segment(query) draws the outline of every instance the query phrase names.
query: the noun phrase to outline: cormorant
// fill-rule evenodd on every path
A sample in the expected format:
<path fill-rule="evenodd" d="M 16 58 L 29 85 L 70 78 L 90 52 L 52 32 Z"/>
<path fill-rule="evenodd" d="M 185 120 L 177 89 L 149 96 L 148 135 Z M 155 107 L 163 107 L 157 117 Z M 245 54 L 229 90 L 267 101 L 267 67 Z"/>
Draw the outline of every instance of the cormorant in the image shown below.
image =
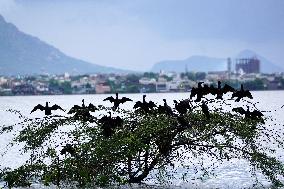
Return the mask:
<path fill-rule="evenodd" d="M 32 113 L 38 110 L 45 111 L 45 115 L 51 115 L 51 111 L 54 110 L 60 110 L 64 111 L 60 106 L 56 104 L 50 107 L 48 105 L 49 102 L 46 102 L 46 106 L 45 107 L 40 104 L 36 105 L 31 112 Z"/>
<path fill-rule="evenodd" d="M 77 113 L 82 111 L 83 110 L 91 111 L 92 112 L 96 112 L 94 111 L 99 110 L 91 103 L 90 102 L 88 106 L 85 106 L 84 99 L 82 99 L 82 106 L 75 105 L 69 110 L 68 114 Z"/>
<path fill-rule="evenodd" d="M 242 83 L 241 85 L 241 89 L 239 91 L 235 91 L 232 95 L 232 98 L 236 97 L 238 98 L 234 101 L 239 102 L 240 100 L 241 99 L 245 97 L 249 97 L 247 98 L 253 99 L 253 98 L 250 92 L 248 91 L 250 90 L 244 90 L 243 85 Z"/>
<path fill-rule="evenodd" d="M 123 96 L 120 100 L 118 97 L 118 93 L 116 93 L 116 98 L 111 97 L 113 96 L 108 97 L 102 101 L 111 101 L 109 102 L 113 103 L 113 110 L 116 110 L 119 106 L 119 105 L 124 103 L 128 101 L 132 101 L 131 99 L 124 97 Z"/>
<path fill-rule="evenodd" d="M 89 113 L 92 112 L 96 112 L 94 111 L 98 110 L 94 105 L 90 103 L 88 106 L 85 106 L 84 99 L 82 99 L 82 106 L 75 105 L 69 110 L 68 114 L 72 114 L 75 113 L 74 118 L 80 120 L 93 122 L 93 118 L 95 118 Z"/>
<path fill-rule="evenodd" d="M 156 107 L 155 103 L 152 101 L 146 102 L 145 97 L 146 99 L 146 95 L 143 95 L 143 101 L 141 102 L 142 101 L 137 101 L 134 106 L 133 108 L 136 109 L 141 108 L 145 113 L 149 113 L 151 109 L 152 110 L 155 106 Z"/>
<path fill-rule="evenodd" d="M 74 156 L 76 151 L 75 151 L 74 147 L 70 144 L 66 144 L 60 152 L 61 155 L 63 155 L 67 153 L 68 153 L 73 156 Z"/>
<path fill-rule="evenodd" d="M 177 100 L 173 100 L 173 103 L 174 101 L 176 111 L 181 115 L 187 113 L 188 110 L 191 110 L 190 100 L 186 99 L 184 100 L 179 101 L 181 102 L 177 102 Z"/>
<path fill-rule="evenodd" d="M 204 91 L 202 85 L 202 83 L 205 83 L 203 82 L 198 82 L 198 87 L 196 88 L 194 87 L 191 89 L 191 93 L 190 98 L 191 98 L 197 95 L 197 97 L 195 101 L 196 102 L 200 102 L 202 97 L 204 96 Z"/>
<path fill-rule="evenodd" d="M 205 115 L 208 120 L 210 117 L 209 109 L 205 102 L 203 101 L 201 106 L 202 110 L 202 111 Z"/>
<path fill-rule="evenodd" d="M 161 104 L 158 108 L 158 112 L 164 114 L 171 116 L 175 115 L 174 114 L 171 107 L 167 104 L 166 99 L 163 99 L 164 103 L 164 104 L 162 107 Z"/>
<path fill-rule="evenodd" d="M 212 92 L 210 93 L 213 95 L 217 95 L 216 99 L 223 99 L 223 94 L 226 94 L 228 92 L 235 92 L 235 89 L 232 87 L 226 84 L 225 84 L 223 88 L 221 87 L 221 83 L 222 82 L 218 81 L 218 86 L 217 88 L 213 87 L 211 89 Z"/>
<path fill-rule="evenodd" d="M 245 110 L 241 107 L 233 108 L 232 111 L 239 113 L 242 115 L 245 115 L 245 118 L 250 119 L 256 120 L 260 120 L 261 123 L 264 123 L 264 121 L 262 117 L 264 116 L 260 111 L 256 110 L 252 111 L 253 112 L 249 111 L 249 106 L 247 106 L 247 110 Z"/>
<path fill-rule="evenodd" d="M 108 116 L 103 116 L 100 120 L 99 118 L 99 123 L 103 124 L 102 125 L 103 135 L 107 138 L 111 137 L 115 132 L 114 129 L 115 129 L 122 126 L 123 124 L 123 120 L 118 116 L 114 118 L 112 117 L 111 116 L 111 112 L 109 112 L 110 115 Z"/>

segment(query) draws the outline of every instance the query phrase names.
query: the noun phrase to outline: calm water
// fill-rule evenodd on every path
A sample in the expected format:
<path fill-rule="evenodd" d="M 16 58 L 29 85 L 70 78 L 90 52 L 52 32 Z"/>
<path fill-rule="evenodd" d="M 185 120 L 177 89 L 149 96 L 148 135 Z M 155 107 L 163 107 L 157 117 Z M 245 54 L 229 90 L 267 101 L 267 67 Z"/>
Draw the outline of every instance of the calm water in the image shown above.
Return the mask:
<path fill-rule="evenodd" d="M 233 160 L 219 165 L 219 167 L 214 172 L 218 175 L 214 176 L 210 176 L 202 180 L 195 180 L 196 176 L 193 167 L 186 169 L 180 168 L 175 175 L 176 178 L 172 178 L 171 181 L 177 186 L 184 188 L 247 188 L 252 186 L 254 180 L 251 177 L 249 172 L 250 168 L 245 160 Z M 109 95 L 75 95 L 69 96 L 65 95 L 63 96 L 28 96 L 6 97 L 0 97 L 0 108 L 1 124 L 12 124 L 20 120 L 16 116 L 6 111 L 6 110 L 11 109 L 20 110 L 22 114 L 32 117 L 39 117 L 43 116 L 43 112 L 35 112 L 34 114 L 30 114 L 31 109 L 36 105 L 40 103 L 43 104 L 47 101 L 51 102 L 51 105 L 55 103 L 59 105 L 64 109 L 68 109 L 75 104 L 81 105 L 81 101 L 84 97 L 86 104 L 91 103 L 95 105 L 102 104 L 108 106 L 112 105 L 108 102 L 101 101 Z M 265 112 L 265 116 L 269 116 L 274 119 L 273 123 L 277 123 L 274 127 L 283 127 L 284 119 L 284 108 L 280 108 L 284 103 L 284 91 L 261 91 L 259 92 L 253 92 L 254 102 L 258 102 L 257 107 L 261 110 L 266 110 L 272 112 Z M 25 161 L 27 157 L 20 154 L 19 149 L 21 147 L 13 147 L 4 157 L 0 156 L 0 166 L 5 166 L 16 167 L 20 165 Z M 168 103 L 171 104 L 173 99 L 184 99 L 189 97 L 189 93 L 156 93 L 152 94 L 148 94 L 146 98 L 161 104 L 163 98 L 167 99 Z M 6 146 L 13 136 L 10 134 L 6 134 L 0 137 L 0 152 L 4 151 Z M 142 100 L 142 94 L 126 94 L 122 96 L 130 97 L 133 101 Z M 259 173 L 259 180 L 266 186 L 270 185 L 269 184 L 266 179 Z M 284 151 L 278 150 L 276 155 L 284 162 L 283 154 L 284 156 Z M 185 182 L 181 179 L 181 175 L 185 172 L 188 172 L 187 180 L 190 182 Z M 126 103 L 120 107 L 128 109 L 133 106 L 133 103 Z M 158 178 L 152 178 L 147 182 L 152 183 L 158 183 Z"/>

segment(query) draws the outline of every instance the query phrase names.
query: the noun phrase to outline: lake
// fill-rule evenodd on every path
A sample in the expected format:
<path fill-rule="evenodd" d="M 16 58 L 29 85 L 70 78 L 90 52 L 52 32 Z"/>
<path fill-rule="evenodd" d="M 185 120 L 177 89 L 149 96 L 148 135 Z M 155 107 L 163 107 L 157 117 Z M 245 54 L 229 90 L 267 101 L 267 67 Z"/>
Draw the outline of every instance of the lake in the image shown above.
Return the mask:
<path fill-rule="evenodd" d="M 196 176 L 193 169 L 187 169 L 179 168 L 176 174 L 176 178 L 172 178 L 171 181 L 182 188 L 246 188 L 251 187 L 254 181 L 249 171 L 250 170 L 247 161 L 235 159 L 235 160 L 224 162 L 214 171 L 217 175 L 207 177 L 202 180 L 195 180 Z M 111 106 L 110 102 L 103 102 L 102 100 L 111 95 L 73 95 L 51 96 L 24 96 L 0 97 L 0 108 L 1 124 L 5 124 L 7 125 L 17 123 L 19 120 L 16 115 L 12 114 L 5 110 L 12 109 L 19 110 L 24 115 L 34 118 L 43 116 L 43 112 L 38 111 L 32 114 L 29 113 L 36 104 L 43 104 L 47 101 L 51 102 L 50 105 L 55 103 L 59 105 L 64 109 L 70 109 L 75 104 L 81 105 L 81 100 L 85 98 L 85 104 L 92 103 L 95 105 L 101 104 L 107 106 Z M 254 99 L 251 101 L 255 102 L 258 109 L 268 111 L 264 112 L 265 116 L 273 118 L 273 120 L 268 120 L 266 124 L 272 124 L 276 123 L 275 127 L 283 127 L 284 119 L 284 108 L 280 108 L 284 103 L 284 91 L 257 91 L 253 92 Z M 13 147 L 4 157 L 0 156 L 0 166 L 5 166 L 16 167 L 20 165 L 25 161 L 27 157 L 20 154 L 19 147 Z M 151 100 L 160 104 L 163 103 L 162 99 L 167 99 L 168 104 L 172 105 L 173 104 L 172 100 L 189 98 L 190 93 L 152 93 L 147 95 L 146 100 Z M 6 134 L 1 136 L 0 137 L 0 152 L 4 151 L 6 146 L 12 138 L 12 134 Z M 133 101 L 142 101 L 142 94 L 124 94 L 120 95 L 133 99 Z M 260 174 L 258 174 L 258 178 L 264 186 L 268 186 L 269 182 Z M 276 154 L 284 163 L 284 151 L 278 149 Z M 122 104 L 121 108 L 130 109 L 133 107 L 133 102 Z M 188 172 L 188 182 L 184 182 L 180 177 L 185 171 Z M 149 183 L 156 183 L 158 179 L 154 178 L 147 181 Z M 58 111 L 54 113 L 62 113 Z"/>

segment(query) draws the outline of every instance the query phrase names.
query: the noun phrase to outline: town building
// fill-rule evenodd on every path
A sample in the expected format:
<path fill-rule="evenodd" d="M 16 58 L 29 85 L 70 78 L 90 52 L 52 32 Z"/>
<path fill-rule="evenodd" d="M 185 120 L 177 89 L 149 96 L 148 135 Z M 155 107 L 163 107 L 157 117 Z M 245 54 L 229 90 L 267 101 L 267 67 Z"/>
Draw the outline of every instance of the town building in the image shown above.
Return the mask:
<path fill-rule="evenodd" d="M 166 79 L 162 77 L 159 77 L 157 82 L 156 83 L 156 92 L 168 92 L 168 84 Z"/>
<path fill-rule="evenodd" d="M 95 92 L 98 94 L 110 93 L 111 91 L 111 87 L 108 85 L 104 83 L 100 83 L 99 85 L 98 83 L 95 87 Z"/>
<path fill-rule="evenodd" d="M 235 69 L 238 74 L 240 71 L 246 73 L 260 73 L 260 60 L 255 57 L 251 58 L 244 58 L 236 59 L 236 65 Z"/>

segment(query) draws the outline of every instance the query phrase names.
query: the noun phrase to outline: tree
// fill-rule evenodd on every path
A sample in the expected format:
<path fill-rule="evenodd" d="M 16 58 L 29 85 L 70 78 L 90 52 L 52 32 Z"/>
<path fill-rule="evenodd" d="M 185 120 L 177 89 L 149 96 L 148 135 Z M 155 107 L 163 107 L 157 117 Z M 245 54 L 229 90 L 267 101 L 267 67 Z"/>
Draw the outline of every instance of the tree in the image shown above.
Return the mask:
<path fill-rule="evenodd" d="M 163 76 L 168 82 L 173 80 L 173 78 L 166 75 L 163 75 Z"/>
<path fill-rule="evenodd" d="M 159 75 L 158 73 L 150 72 L 144 72 L 143 77 L 152 78 L 158 79 Z"/>
<path fill-rule="evenodd" d="M 140 83 L 139 82 L 140 77 L 134 74 L 129 74 L 128 76 L 127 74 L 126 80 L 126 84 L 132 85 L 136 85 Z"/>
<path fill-rule="evenodd" d="M 284 168 L 282 163 L 273 156 L 274 149 L 268 147 L 264 141 L 276 142 L 283 150 L 282 136 L 280 132 L 265 125 L 260 117 L 244 116 L 232 111 L 228 111 L 228 107 L 219 108 L 219 106 L 226 106 L 225 101 L 210 99 L 206 103 L 211 104 L 209 116 L 204 114 L 201 110 L 202 103 L 191 101 L 191 109 L 184 114 L 178 114 L 174 109 L 174 114 L 168 114 L 160 108 L 153 109 L 146 113 L 141 110 L 127 110 L 119 109 L 114 112 L 103 117 L 95 117 L 88 114 L 82 114 L 82 116 L 49 116 L 33 120 L 29 118 L 23 117 L 26 121 L 21 123 L 22 129 L 11 143 L 24 143 L 24 151 L 31 154 L 28 162 L 16 169 L 3 169 L 1 176 L 7 183 L 9 187 L 18 186 L 29 186 L 35 179 L 47 185 L 52 183 L 58 185 L 69 183 L 84 187 L 92 184 L 103 186 L 115 183 L 123 184 L 128 183 L 142 183 L 152 171 L 172 165 L 173 161 L 188 162 L 193 158 L 197 158 L 201 156 L 206 156 L 214 160 L 222 161 L 237 158 L 242 158 L 247 160 L 254 169 L 250 171 L 260 170 L 276 187 L 282 184 L 277 176 L 284 176 Z M 111 108 L 98 105 L 98 109 L 101 113 L 112 112 Z M 14 126 L 3 126 L 1 132 L 13 132 Z M 123 122 L 115 125 L 114 121 L 121 118 Z M 84 119 L 84 115 L 91 116 L 88 120 Z M 57 140 L 66 136 L 68 140 Z M 112 121 L 105 122 L 108 118 Z M 60 129 L 64 126 L 64 132 Z"/>
<path fill-rule="evenodd" d="M 257 78 L 255 80 L 251 81 L 245 82 L 244 85 L 247 89 L 254 90 L 264 90 L 264 84 L 262 80 Z"/>
<path fill-rule="evenodd" d="M 193 72 L 185 72 L 187 73 L 182 73 L 182 78 L 185 76 L 187 76 L 188 79 L 194 81 L 196 80 L 196 74 Z"/>
<path fill-rule="evenodd" d="M 204 80 L 206 76 L 206 73 L 204 72 L 198 72 L 195 74 L 196 80 Z"/>
<path fill-rule="evenodd" d="M 60 88 L 61 88 L 64 94 L 71 94 L 72 93 L 72 89 L 71 82 L 69 81 L 65 81 L 60 84 Z"/>

